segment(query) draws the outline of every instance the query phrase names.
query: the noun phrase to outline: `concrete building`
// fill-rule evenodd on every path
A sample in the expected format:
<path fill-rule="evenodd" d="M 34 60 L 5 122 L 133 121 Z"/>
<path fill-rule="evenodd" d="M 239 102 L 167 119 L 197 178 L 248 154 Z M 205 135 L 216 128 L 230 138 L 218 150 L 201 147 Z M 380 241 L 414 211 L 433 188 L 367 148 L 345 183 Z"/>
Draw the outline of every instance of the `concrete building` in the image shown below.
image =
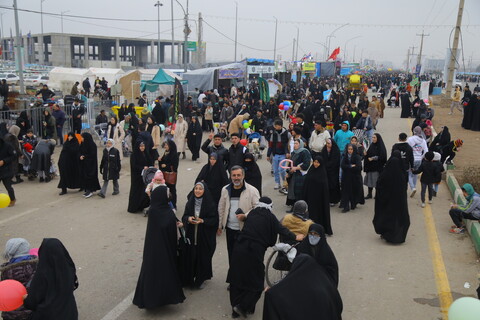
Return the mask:
<path fill-rule="evenodd" d="M 23 37 L 24 57 L 25 63 L 37 63 L 55 66 L 88 68 L 89 67 L 119 68 L 125 66 L 144 67 L 148 65 L 157 64 L 158 39 L 146 39 L 113 37 L 90 35 L 51 33 L 47 33 L 43 35 L 43 50 L 41 50 L 42 44 L 42 35 L 29 35 Z M 203 42 L 201 46 L 196 46 L 196 51 L 187 51 L 186 59 L 188 64 L 192 61 L 201 64 L 205 63 L 205 56 L 206 46 Z M 166 63 L 171 64 L 172 60 L 171 53 L 172 40 L 160 40 L 160 63 Z M 174 60 L 176 64 L 183 65 L 183 41 L 174 41 Z M 6 55 L 8 59 L 13 59 L 13 52 L 8 52 L 8 48 L 13 48 L 12 38 L 1 39 L 2 47 L 7 49 Z M 43 51 L 44 57 L 40 56 Z"/>

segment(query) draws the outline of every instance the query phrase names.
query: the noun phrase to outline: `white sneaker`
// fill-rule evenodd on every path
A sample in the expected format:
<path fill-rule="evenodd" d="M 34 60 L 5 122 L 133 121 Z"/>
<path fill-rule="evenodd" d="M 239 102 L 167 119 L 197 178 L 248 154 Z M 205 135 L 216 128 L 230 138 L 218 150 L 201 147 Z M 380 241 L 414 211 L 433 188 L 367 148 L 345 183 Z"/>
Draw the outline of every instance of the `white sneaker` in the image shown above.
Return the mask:
<path fill-rule="evenodd" d="M 449 111 L 448 115 L 452 115 L 454 113 L 450 112 Z"/>
<path fill-rule="evenodd" d="M 434 202 L 431 200 L 429 200 L 428 203 L 431 204 Z"/>
<path fill-rule="evenodd" d="M 422 203 L 421 206 L 423 208 L 425 208 L 426 204 L 424 203 Z"/>
<path fill-rule="evenodd" d="M 275 190 L 281 189 L 280 188 L 280 184 L 275 184 L 274 189 Z"/>
<path fill-rule="evenodd" d="M 85 194 L 85 198 L 89 198 L 93 196 L 93 193 L 91 192 L 89 193 L 86 195 Z"/>
<path fill-rule="evenodd" d="M 413 188 L 411 192 L 410 197 L 413 198 L 416 193 L 416 188 Z"/>

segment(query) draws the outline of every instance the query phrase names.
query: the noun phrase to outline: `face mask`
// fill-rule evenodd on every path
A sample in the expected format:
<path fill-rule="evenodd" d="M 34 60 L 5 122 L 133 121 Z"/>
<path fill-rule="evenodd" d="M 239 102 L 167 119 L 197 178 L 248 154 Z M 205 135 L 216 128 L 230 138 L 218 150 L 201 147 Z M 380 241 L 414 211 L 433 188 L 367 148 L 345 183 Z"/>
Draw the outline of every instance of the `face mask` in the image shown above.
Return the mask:
<path fill-rule="evenodd" d="M 311 246 L 312 245 L 314 246 L 318 244 L 321 238 L 320 236 L 308 235 L 308 239 Z"/>

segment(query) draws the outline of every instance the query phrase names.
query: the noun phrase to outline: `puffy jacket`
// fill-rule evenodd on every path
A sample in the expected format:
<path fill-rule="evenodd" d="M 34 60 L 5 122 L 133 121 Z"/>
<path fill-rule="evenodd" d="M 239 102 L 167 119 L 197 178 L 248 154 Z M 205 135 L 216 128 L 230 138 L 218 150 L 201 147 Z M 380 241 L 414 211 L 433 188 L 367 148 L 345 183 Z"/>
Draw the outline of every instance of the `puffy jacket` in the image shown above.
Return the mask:
<path fill-rule="evenodd" d="M 318 132 L 314 130 L 311 135 L 310 137 L 309 144 L 308 144 L 311 151 L 319 153 L 320 152 L 321 152 L 326 143 L 327 139 L 331 138 L 330 134 L 326 129 L 322 132 L 316 133 Z"/>
<path fill-rule="evenodd" d="M 240 195 L 239 203 L 238 207 L 243 210 L 246 215 L 257 205 L 260 198 L 259 191 L 255 187 L 245 182 L 244 183 L 243 189 Z M 230 196 L 233 186 L 232 182 L 222 188 L 221 195 L 218 206 L 219 218 L 219 228 L 223 230 L 226 226 L 228 218 L 230 211 Z M 244 222 L 240 221 L 240 228 L 243 229 L 243 223 Z"/>
<path fill-rule="evenodd" d="M 121 168 L 121 164 L 120 155 L 118 149 L 113 147 L 109 151 L 105 148 L 103 151 L 103 155 L 100 166 L 100 172 L 102 175 L 104 181 L 113 180 L 119 180 L 119 175 Z"/>
<path fill-rule="evenodd" d="M 350 125 L 348 121 L 343 121 L 342 124 L 347 124 L 348 128 L 347 127 L 347 131 L 340 130 L 335 133 L 334 140 L 337 144 L 341 153 L 343 153 L 347 144 L 350 143 L 350 138 L 354 135 L 352 131 L 350 131 Z"/>
<path fill-rule="evenodd" d="M 417 136 L 412 136 L 407 139 L 408 144 L 412 147 L 412 148 L 414 159 L 414 161 L 421 161 L 423 158 L 424 154 L 428 152 L 428 147 L 425 140 L 421 137 Z"/>
<path fill-rule="evenodd" d="M 442 164 L 440 162 L 436 162 L 424 160 L 418 169 L 413 171 L 414 175 L 415 174 L 423 173 L 420 179 L 421 183 L 425 184 L 429 184 L 438 183 L 441 181 L 441 172 L 444 171 Z"/>

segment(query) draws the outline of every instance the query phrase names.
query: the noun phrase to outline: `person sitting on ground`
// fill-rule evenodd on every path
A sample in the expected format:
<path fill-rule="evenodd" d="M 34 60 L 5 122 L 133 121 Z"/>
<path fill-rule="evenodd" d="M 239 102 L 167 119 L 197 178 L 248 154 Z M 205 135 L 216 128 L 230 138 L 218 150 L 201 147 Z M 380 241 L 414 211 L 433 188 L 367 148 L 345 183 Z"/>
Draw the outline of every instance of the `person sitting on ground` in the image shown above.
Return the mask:
<path fill-rule="evenodd" d="M 462 191 L 467 201 L 466 205 L 452 204 L 449 213 L 452 220 L 455 224 L 450 231 L 452 233 L 465 233 L 465 225 L 463 220 L 467 219 L 470 220 L 480 220 L 480 195 L 476 193 L 472 185 L 467 183 L 462 186 Z"/>
<path fill-rule="evenodd" d="M 285 215 L 281 222 L 283 226 L 284 226 L 292 232 L 297 235 L 301 234 L 306 237 L 308 233 L 309 228 L 314 222 L 309 218 L 308 211 L 308 206 L 306 202 L 301 199 L 294 204 L 293 209 L 293 213 Z"/>

